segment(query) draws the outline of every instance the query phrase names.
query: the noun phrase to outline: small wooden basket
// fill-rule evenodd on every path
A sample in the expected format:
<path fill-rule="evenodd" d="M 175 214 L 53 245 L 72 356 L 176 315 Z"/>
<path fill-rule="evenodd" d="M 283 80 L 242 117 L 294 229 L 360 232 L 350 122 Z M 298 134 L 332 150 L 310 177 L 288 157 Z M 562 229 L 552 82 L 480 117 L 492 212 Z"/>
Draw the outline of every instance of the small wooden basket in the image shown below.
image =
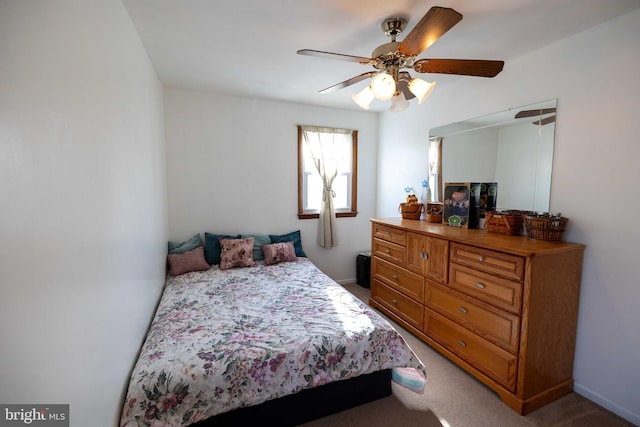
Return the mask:
<path fill-rule="evenodd" d="M 427 204 L 426 217 L 426 221 L 430 223 L 441 223 L 442 221 L 443 203 L 437 202 L 428 202 Z"/>
<path fill-rule="evenodd" d="M 399 206 L 398 210 L 401 214 L 403 219 L 419 220 L 421 216 L 424 205 L 422 204 L 412 204 L 410 205 L 402 202 Z"/>
<path fill-rule="evenodd" d="M 485 219 L 484 228 L 491 232 L 510 235 L 516 235 L 522 233 L 523 220 L 523 216 L 521 212 L 517 211 L 506 211 L 502 212 L 498 211 L 489 211 L 485 213 Z"/>
<path fill-rule="evenodd" d="M 542 217 L 527 215 L 524 218 L 525 227 L 528 237 L 539 240 L 552 241 L 558 241 L 562 239 L 562 236 L 568 222 L 568 218 L 564 217 Z"/>

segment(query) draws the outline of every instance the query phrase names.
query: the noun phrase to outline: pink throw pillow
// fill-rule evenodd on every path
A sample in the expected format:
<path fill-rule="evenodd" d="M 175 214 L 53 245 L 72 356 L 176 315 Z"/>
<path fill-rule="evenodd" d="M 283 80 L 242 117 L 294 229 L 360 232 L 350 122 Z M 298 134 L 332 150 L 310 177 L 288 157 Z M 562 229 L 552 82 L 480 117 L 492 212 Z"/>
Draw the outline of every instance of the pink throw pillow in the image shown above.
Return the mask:
<path fill-rule="evenodd" d="M 210 266 L 207 262 L 204 256 L 204 248 L 200 246 L 192 250 L 179 254 L 168 254 L 167 256 L 170 267 L 169 273 L 174 276 L 194 271 L 208 270 Z"/>
<path fill-rule="evenodd" d="M 221 256 L 220 269 L 228 269 L 238 267 L 248 267 L 254 265 L 253 254 L 254 237 L 238 239 L 232 239 L 220 238 Z"/>
<path fill-rule="evenodd" d="M 269 265 L 281 262 L 285 262 L 296 261 L 297 259 L 293 242 L 281 242 L 261 246 L 265 257 L 265 264 Z"/>

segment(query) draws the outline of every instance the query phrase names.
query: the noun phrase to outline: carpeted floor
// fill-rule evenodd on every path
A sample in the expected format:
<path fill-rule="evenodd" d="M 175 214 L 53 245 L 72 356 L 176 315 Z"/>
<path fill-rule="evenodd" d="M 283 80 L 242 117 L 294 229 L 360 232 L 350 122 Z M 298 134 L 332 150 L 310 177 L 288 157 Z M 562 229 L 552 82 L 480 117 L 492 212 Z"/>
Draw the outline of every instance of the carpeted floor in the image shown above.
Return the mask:
<path fill-rule="evenodd" d="M 414 351 L 427 367 L 427 384 L 424 394 L 417 394 L 394 384 L 391 396 L 317 420 L 304 424 L 305 427 L 352 427 L 357 426 L 378 427 L 520 427 L 542 426 L 547 427 L 627 427 L 631 424 L 601 408 L 578 394 L 572 393 L 526 416 L 521 416 L 504 404 L 494 392 L 395 323 L 391 322 L 403 335 Z M 343 286 L 367 303 L 369 295 L 369 290 L 354 284 Z"/>

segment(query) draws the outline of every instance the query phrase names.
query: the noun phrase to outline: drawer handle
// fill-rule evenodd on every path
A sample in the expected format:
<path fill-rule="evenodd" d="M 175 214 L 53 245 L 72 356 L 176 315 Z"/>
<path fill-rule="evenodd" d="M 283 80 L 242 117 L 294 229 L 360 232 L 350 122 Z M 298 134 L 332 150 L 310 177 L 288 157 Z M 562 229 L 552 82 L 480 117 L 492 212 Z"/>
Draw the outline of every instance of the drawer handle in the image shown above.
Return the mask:
<path fill-rule="evenodd" d="M 397 280 L 398 278 L 398 276 L 394 274 L 393 273 L 392 278 L 393 280 Z"/>
<path fill-rule="evenodd" d="M 479 262 L 483 262 L 484 261 L 484 257 L 483 256 L 479 256 L 478 259 Z"/>
<path fill-rule="evenodd" d="M 397 305 L 397 300 L 393 299 L 395 300 L 392 300 L 392 303 L 395 305 Z"/>
<path fill-rule="evenodd" d="M 385 252 L 388 256 L 390 254 L 390 250 L 388 249 L 386 249 Z"/>
<path fill-rule="evenodd" d="M 479 289 L 484 289 L 485 287 L 485 285 L 479 282 L 478 282 L 474 285 Z"/>
<path fill-rule="evenodd" d="M 462 347 L 466 347 L 466 343 L 464 341 L 460 340 L 457 341 L 460 346 Z"/>
<path fill-rule="evenodd" d="M 390 237 L 390 232 L 386 232 L 385 235 L 388 237 Z"/>
<path fill-rule="evenodd" d="M 468 310 L 464 307 L 460 306 L 462 307 L 459 307 L 459 311 L 462 313 L 467 314 L 468 312 Z"/>
<path fill-rule="evenodd" d="M 423 251 L 420 252 L 420 257 L 424 260 L 428 260 L 428 253 Z"/>

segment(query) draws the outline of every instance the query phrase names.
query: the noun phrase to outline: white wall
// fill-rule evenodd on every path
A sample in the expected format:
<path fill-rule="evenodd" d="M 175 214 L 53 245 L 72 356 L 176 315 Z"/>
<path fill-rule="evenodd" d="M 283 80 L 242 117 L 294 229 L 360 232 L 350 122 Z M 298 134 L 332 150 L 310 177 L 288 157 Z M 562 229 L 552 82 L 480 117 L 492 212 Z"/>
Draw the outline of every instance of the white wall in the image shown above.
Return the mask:
<path fill-rule="evenodd" d="M 640 10 L 506 64 L 504 72 L 495 79 L 469 79 L 455 85 L 439 85 L 426 103 L 399 114 L 372 114 L 167 89 L 165 103 L 168 165 L 165 171 L 162 88 L 123 7 L 119 2 L 62 0 L 54 2 L 13 1 L 0 3 L 0 256 L 0 403 L 71 403 L 72 425 L 114 426 L 128 376 L 162 286 L 167 238 L 180 239 L 206 231 L 285 232 L 301 228 L 305 249 L 314 262 L 339 281 L 355 277 L 355 252 L 368 248 L 371 216 L 395 216 L 407 184 L 418 190 L 426 174 L 428 128 L 536 101 L 559 98 L 551 208 L 572 217 L 566 239 L 586 243 L 575 369 L 576 391 L 640 425 L 640 345 L 636 331 L 640 293 L 634 268 L 640 228 L 633 223 L 640 201 L 629 189 L 640 177 L 635 161 L 640 153 L 635 121 L 640 110 L 640 87 L 636 76 L 640 65 Z M 295 125 L 301 123 L 359 128 L 359 217 L 338 220 L 341 245 L 329 251 L 315 246 L 316 220 L 297 221 L 295 193 Z M 609 213 L 607 205 L 622 199 L 626 208 Z M 166 174 L 170 176 L 168 220 Z"/>
<path fill-rule="evenodd" d="M 181 241 L 198 233 L 237 233 L 280 234 L 300 229 L 304 251 L 314 263 L 335 280 L 340 282 L 353 281 L 356 276 L 356 253 L 370 247 L 370 219 L 375 216 L 377 131 L 378 115 L 364 112 L 340 110 L 305 105 L 228 96 L 203 92 L 166 88 L 164 93 L 168 175 L 169 231 L 171 240 Z M 358 217 L 336 219 L 339 245 L 331 249 L 320 248 L 316 242 L 318 219 L 297 220 L 297 124 L 305 124 L 358 129 Z"/>
<path fill-rule="evenodd" d="M 442 177 L 443 183 L 450 182 L 494 182 L 496 177 L 496 161 L 498 154 L 498 129 L 480 129 L 472 132 L 456 134 L 445 137 L 445 141 L 442 146 Z"/>
<path fill-rule="evenodd" d="M 558 108 L 550 210 L 563 212 L 570 220 L 565 239 L 586 244 L 583 272 L 574 374 L 576 391 L 636 424 L 640 424 L 640 342 L 637 331 L 640 320 L 637 254 L 640 231 L 636 221 L 640 207 L 640 199 L 633 189 L 640 177 L 637 160 L 640 156 L 637 120 L 640 109 L 640 85 L 637 77 L 640 66 L 640 11 L 636 11 L 505 64 L 504 71 L 494 79 L 467 78 L 456 84 L 438 86 L 422 106 L 413 105 L 402 114 L 385 113 L 382 119 L 380 149 L 379 168 L 378 215 L 396 216 L 397 197 L 392 190 L 424 173 L 429 128 L 547 99 L 558 98 Z"/>
<path fill-rule="evenodd" d="M 416 124 L 413 120 L 420 121 L 425 119 L 424 115 L 419 112 L 427 110 L 428 101 L 419 108 L 413 104 L 406 110 L 400 113 L 392 113 L 382 114 L 380 118 L 380 131 L 377 162 L 378 175 L 377 180 L 377 217 L 399 217 L 398 206 L 406 199 L 405 187 L 413 187 L 416 192 L 421 192 L 421 181 L 428 178 L 428 126 L 426 134 L 421 126 L 407 125 L 407 121 Z"/>
<path fill-rule="evenodd" d="M 521 125 L 502 128 L 499 133 L 499 141 L 497 155 L 495 180 L 499 183 L 497 205 L 499 209 L 515 209 L 541 211 L 549 211 L 554 135 L 555 124 L 550 124 L 534 127 L 530 121 Z"/>
<path fill-rule="evenodd" d="M 124 8 L 119 1 L 83 0 L 4 1 L 0 2 L 0 288 L 0 401 L 4 404 L 70 403 L 71 426 L 115 426 L 129 374 L 163 284 L 167 235 L 166 194 L 162 113 L 162 88 Z"/>

